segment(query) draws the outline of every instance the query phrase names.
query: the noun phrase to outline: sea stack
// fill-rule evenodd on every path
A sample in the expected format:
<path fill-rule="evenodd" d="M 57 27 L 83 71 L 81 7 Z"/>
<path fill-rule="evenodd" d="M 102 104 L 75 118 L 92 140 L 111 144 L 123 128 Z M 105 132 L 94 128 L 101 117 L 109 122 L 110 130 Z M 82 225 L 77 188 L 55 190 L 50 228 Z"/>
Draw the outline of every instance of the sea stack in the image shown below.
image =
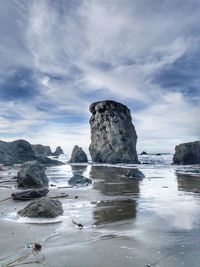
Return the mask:
<path fill-rule="evenodd" d="M 173 159 L 173 163 L 179 165 L 187 165 L 196 164 L 200 164 L 200 141 L 194 141 L 196 142 L 192 142 L 180 144 L 175 147 L 175 153 Z"/>
<path fill-rule="evenodd" d="M 87 155 L 86 154 L 81 147 L 80 147 L 76 145 L 75 145 L 72 152 L 70 161 L 68 162 L 71 163 L 87 163 L 88 161 Z"/>
<path fill-rule="evenodd" d="M 139 163 L 136 148 L 137 136 L 134 125 L 132 124 L 132 120 L 130 110 L 124 105 L 120 103 L 114 101 L 108 100 L 97 102 L 90 105 L 89 109 L 92 114 L 90 119 L 91 133 L 91 143 L 89 149 L 91 157 L 94 162 L 115 164 L 118 163 Z"/>
<path fill-rule="evenodd" d="M 61 156 L 59 155 L 64 154 L 63 150 L 62 150 L 61 146 L 57 146 L 57 147 L 54 153 L 53 152 L 53 156 Z"/>

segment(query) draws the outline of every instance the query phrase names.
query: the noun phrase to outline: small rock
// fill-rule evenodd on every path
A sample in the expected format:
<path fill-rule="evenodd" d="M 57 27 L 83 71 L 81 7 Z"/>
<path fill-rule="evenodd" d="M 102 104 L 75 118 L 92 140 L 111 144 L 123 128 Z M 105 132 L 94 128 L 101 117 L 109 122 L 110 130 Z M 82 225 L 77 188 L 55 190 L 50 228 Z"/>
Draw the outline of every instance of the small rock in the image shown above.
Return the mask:
<path fill-rule="evenodd" d="M 72 178 L 69 179 L 68 184 L 71 185 L 75 185 L 73 186 L 77 185 L 90 184 L 92 183 L 92 180 L 83 176 L 79 174 L 74 174 Z"/>
<path fill-rule="evenodd" d="M 30 161 L 23 164 L 22 164 L 21 168 L 18 173 L 17 175 L 18 179 L 17 178 L 18 186 L 21 187 L 41 187 L 48 186 L 48 182 L 49 182 L 48 178 L 45 173 L 45 168 L 43 165 L 36 161 Z"/>
<path fill-rule="evenodd" d="M 63 211 L 61 202 L 57 200 L 48 198 L 49 197 L 44 197 L 34 200 L 30 203 L 23 209 L 21 209 L 17 214 L 23 217 L 28 217 L 35 218 L 39 217 L 46 218 L 54 218 L 58 216 L 63 214 Z"/>
<path fill-rule="evenodd" d="M 140 170 L 136 169 L 129 169 L 127 172 L 126 176 L 130 179 L 140 179 L 145 178 L 145 176 Z"/>
<path fill-rule="evenodd" d="M 143 151 L 140 155 L 148 155 L 147 152 Z"/>

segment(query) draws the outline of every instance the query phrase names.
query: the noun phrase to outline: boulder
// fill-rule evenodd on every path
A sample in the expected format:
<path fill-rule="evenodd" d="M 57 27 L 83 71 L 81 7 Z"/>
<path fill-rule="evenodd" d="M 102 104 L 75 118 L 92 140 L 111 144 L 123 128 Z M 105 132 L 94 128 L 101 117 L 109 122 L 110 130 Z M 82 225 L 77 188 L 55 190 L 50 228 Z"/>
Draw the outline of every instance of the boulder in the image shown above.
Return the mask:
<path fill-rule="evenodd" d="M 22 163 L 26 161 L 35 160 L 36 158 L 36 156 L 32 148 L 30 143 L 24 140 L 15 140 L 17 141 L 9 142 L 0 141 L 0 163 L 3 164 L 7 165 L 18 164 Z"/>
<path fill-rule="evenodd" d="M 136 149 L 137 136 L 134 125 L 132 124 L 132 120 L 130 110 L 124 105 L 120 103 L 113 101 L 107 100 L 94 103 L 89 108 L 92 115 L 90 119 L 91 133 L 91 143 L 89 148 L 92 160 L 95 162 L 106 163 L 139 163 L 137 154 Z"/>
<path fill-rule="evenodd" d="M 44 146 L 40 144 L 35 144 L 37 145 L 31 145 L 32 148 L 35 153 L 36 156 L 51 156 L 52 154 L 52 152 L 50 146 Z"/>
<path fill-rule="evenodd" d="M 63 214 L 63 212 L 62 205 L 60 201 L 51 199 L 47 197 L 41 197 L 41 198 L 33 200 L 32 202 L 28 204 L 25 208 L 20 210 L 18 213 L 18 215 L 25 217 L 38 218 L 40 217 L 45 218 L 54 218 L 58 216 Z"/>
<path fill-rule="evenodd" d="M 91 184 L 92 182 L 92 180 L 77 173 L 76 172 L 73 176 L 73 177 L 70 178 L 68 182 L 69 185 L 74 185 L 72 186 L 80 185 Z"/>
<path fill-rule="evenodd" d="M 41 187 L 48 186 L 48 182 L 49 182 L 48 178 L 45 173 L 45 167 L 37 161 L 30 161 L 23 163 L 17 175 L 17 179 L 18 185 L 20 187 L 28 188 L 26 187 Z"/>
<path fill-rule="evenodd" d="M 173 157 L 173 163 L 176 164 L 181 165 L 185 165 L 200 164 L 200 141 L 194 141 L 196 142 L 192 142 L 180 144 L 175 147 L 175 153 Z"/>
<path fill-rule="evenodd" d="M 61 154 L 65 154 L 64 153 L 61 147 L 59 146 L 58 145 L 54 153 L 53 152 L 53 156 L 60 156 Z"/>
<path fill-rule="evenodd" d="M 143 151 L 140 155 L 148 155 L 147 152 Z"/>
<path fill-rule="evenodd" d="M 88 161 L 88 159 L 86 154 L 82 149 L 82 148 L 76 145 L 75 145 L 72 152 L 70 161 L 68 162 L 71 163 L 87 163 Z"/>
<path fill-rule="evenodd" d="M 129 170 L 125 171 L 126 172 L 125 175 L 127 177 L 130 179 L 137 179 L 139 180 L 145 178 L 145 175 L 138 169 L 127 169 Z"/>

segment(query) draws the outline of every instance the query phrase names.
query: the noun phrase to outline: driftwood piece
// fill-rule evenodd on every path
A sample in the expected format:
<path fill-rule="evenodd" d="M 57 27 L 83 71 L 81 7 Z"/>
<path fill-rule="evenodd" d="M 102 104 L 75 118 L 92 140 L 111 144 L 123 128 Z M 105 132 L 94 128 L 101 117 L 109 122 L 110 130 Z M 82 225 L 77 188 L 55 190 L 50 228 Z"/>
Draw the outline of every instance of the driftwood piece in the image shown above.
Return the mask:
<path fill-rule="evenodd" d="M 40 198 L 41 197 L 46 196 L 49 191 L 48 189 L 32 189 L 30 190 L 23 191 L 12 193 L 11 195 L 14 201 L 15 200 L 31 200 L 36 198 Z"/>

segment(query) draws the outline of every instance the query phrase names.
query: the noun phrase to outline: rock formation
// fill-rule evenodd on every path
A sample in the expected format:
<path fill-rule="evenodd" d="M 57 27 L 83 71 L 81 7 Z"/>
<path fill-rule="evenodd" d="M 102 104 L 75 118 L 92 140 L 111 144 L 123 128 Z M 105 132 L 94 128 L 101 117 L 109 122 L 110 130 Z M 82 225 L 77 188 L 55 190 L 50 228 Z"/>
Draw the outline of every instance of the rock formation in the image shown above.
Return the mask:
<path fill-rule="evenodd" d="M 62 205 L 60 201 L 51 199 L 47 197 L 41 197 L 41 198 L 34 200 L 30 203 L 23 209 L 21 209 L 18 213 L 18 215 L 25 217 L 38 218 L 36 217 L 49 218 L 54 218 L 58 216 L 63 214 L 63 212 Z"/>
<path fill-rule="evenodd" d="M 61 147 L 59 146 L 58 145 L 54 153 L 53 152 L 53 156 L 60 156 L 61 154 L 65 154 L 64 153 Z"/>
<path fill-rule="evenodd" d="M 139 163 L 136 148 L 137 137 L 136 133 L 132 120 L 131 116 L 130 111 L 126 106 L 120 103 L 113 101 L 107 100 L 94 103 L 89 108 L 92 115 L 90 119 L 91 133 L 91 143 L 89 148 L 92 159 L 94 162 L 109 163 Z"/>
<path fill-rule="evenodd" d="M 76 172 L 73 176 L 73 177 L 70 178 L 68 182 L 69 185 L 73 185 L 74 186 L 78 185 L 82 184 L 80 185 L 87 184 L 91 184 L 92 182 L 92 180 L 77 173 Z"/>
<path fill-rule="evenodd" d="M 35 144 L 37 145 L 31 145 L 32 148 L 35 153 L 36 156 L 51 156 L 52 154 L 52 152 L 50 146 L 44 146 L 40 144 Z"/>
<path fill-rule="evenodd" d="M 147 152 L 143 151 L 140 155 L 148 155 Z"/>
<path fill-rule="evenodd" d="M 180 144 L 175 147 L 175 153 L 173 158 L 173 162 L 174 164 L 183 165 L 200 164 L 200 141 L 194 141 L 196 142 L 192 142 Z"/>
<path fill-rule="evenodd" d="M 36 158 L 35 154 L 29 142 L 28 142 L 24 140 L 15 140 L 17 141 L 9 142 L 0 141 L 0 163 L 7 165 L 16 164 L 22 163 L 26 161 L 35 160 Z"/>
<path fill-rule="evenodd" d="M 82 148 L 76 145 L 75 145 L 72 152 L 70 161 L 68 162 L 71 163 L 87 163 L 88 161 L 88 159 L 86 154 L 82 149 Z"/>
<path fill-rule="evenodd" d="M 17 175 L 17 180 L 19 188 L 20 187 L 26 187 L 24 188 L 31 187 L 41 187 L 48 186 L 48 182 L 49 182 L 48 178 L 45 173 L 45 168 L 43 165 L 36 161 L 30 161 L 23 163 Z"/>
<path fill-rule="evenodd" d="M 15 140 L 17 141 L 10 142 L 0 141 L 0 164 L 9 165 L 15 164 L 19 164 L 23 163 L 27 161 L 31 161 L 36 160 L 43 164 L 51 166 L 56 165 L 63 165 L 64 163 L 54 160 L 50 159 L 47 157 L 43 155 L 39 155 L 35 153 L 30 143 L 24 140 Z"/>

